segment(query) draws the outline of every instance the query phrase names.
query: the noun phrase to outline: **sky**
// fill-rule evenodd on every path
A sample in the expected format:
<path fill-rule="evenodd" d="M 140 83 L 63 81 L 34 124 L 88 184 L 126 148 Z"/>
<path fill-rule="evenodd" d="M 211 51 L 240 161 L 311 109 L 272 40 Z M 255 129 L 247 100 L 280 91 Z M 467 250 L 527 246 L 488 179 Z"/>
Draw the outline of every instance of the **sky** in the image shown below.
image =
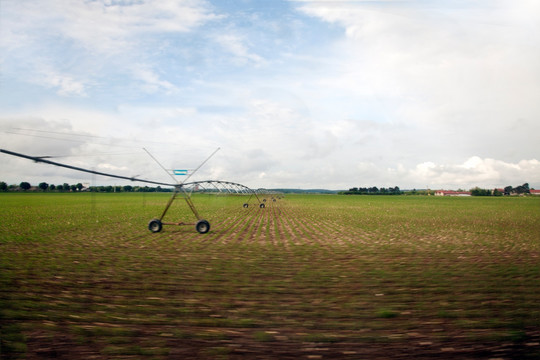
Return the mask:
<path fill-rule="evenodd" d="M 334 0 L 0 0 L 0 148 L 35 156 L 55 156 L 50 160 L 118 175 L 170 182 L 169 171 L 175 169 L 193 170 L 220 148 L 189 180 L 225 180 L 256 188 L 348 189 L 354 187 L 399 187 L 403 189 L 461 189 L 517 186 L 527 182 L 533 188 L 540 188 L 540 2 L 535 0 L 434 0 Z M 93 185 L 128 184 L 120 180 L 83 173 L 0 154 L 0 181 L 59 184 L 83 182 Z"/>

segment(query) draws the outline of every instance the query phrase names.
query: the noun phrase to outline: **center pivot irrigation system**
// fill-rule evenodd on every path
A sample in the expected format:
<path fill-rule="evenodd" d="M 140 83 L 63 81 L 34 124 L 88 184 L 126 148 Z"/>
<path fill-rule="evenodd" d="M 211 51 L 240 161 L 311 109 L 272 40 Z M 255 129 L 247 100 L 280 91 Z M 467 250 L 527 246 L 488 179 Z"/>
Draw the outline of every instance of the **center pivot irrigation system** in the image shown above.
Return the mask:
<path fill-rule="evenodd" d="M 241 184 L 232 182 L 216 180 L 209 180 L 190 182 L 186 181 L 201 168 L 219 149 L 218 148 L 204 161 L 200 165 L 188 175 L 186 170 L 177 170 L 172 172 L 176 174 L 187 175 L 189 176 L 182 182 L 178 182 L 170 172 L 166 169 L 145 149 L 148 154 L 176 183 L 168 183 L 106 173 L 47 160 L 51 156 L 31 156 L 7 150 L 0 149 L 1 153 L 28 159 L 33 161 L 103 176 L 158 185 L 170 186 L 174 187 L 173 193 L 160 217 L 152 219 L 148 224 L 148 229 L 152 232 L 156 233 L 162 230 L 163 225 L 195 225 L 196 230 L 202 234 L 207 233 L 210 229 L 210 223 L 200 216 L 191 198 L 192 193 L 198 191 L 210 191 L 225 194 L 229 194 L 250 195 L 249 199 L 243 205 L 244 208 L 249 207 L 249 202 L 253 196 L 256 198 L 260 208 L 265 208 L 264 202 L 261 202 L 255 190 Z M 172 204 L 180 195 L 185 200 L 197 220 L 196 223 L 174 222 L 164 222 L 163 220 L 169 209 Z"/>

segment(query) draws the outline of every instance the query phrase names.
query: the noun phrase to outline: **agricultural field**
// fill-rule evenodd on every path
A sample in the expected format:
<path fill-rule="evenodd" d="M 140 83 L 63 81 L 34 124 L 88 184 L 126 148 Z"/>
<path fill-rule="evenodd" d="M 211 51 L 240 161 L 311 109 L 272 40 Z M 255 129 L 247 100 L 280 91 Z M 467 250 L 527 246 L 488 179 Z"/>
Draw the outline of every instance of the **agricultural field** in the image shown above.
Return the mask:
<path fill-rule="evenodd" d="M 332 359 L 430 359 L 436 356 L 448 359 L 540 359 L 540 197 L 464 198 L 389 196 L 290 195 L 275 201 L 268 195 L 265 209 L 259 208 L 252 198 L 249 208 L 243 208 L 246 196 L 193 195 L 199 213 L 212 224 L 208 234 L 198 234 L 192 226 L 165 226 L 161 233 L 151 233 L 146 227 L 149 220 L 160 215 L 170 195 L 134 193 L 108 194 L 5 194 L 0 194 L 0 328 L 2 358 L 115 359 Z M 184 200 L 178 200 L 168 214 L 174 215 L 170 220 L 195 221 Z"/>

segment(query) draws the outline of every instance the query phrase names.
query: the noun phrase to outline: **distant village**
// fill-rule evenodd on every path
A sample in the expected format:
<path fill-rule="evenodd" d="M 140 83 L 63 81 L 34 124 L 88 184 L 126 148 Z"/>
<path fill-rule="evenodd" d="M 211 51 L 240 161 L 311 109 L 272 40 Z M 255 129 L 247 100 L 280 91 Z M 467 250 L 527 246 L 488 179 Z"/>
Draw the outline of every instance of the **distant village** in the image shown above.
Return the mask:
<path fill-rule="evenodd" d="M 512 191 L 508 192 L 501 188 L 497 188 L 492 190 L 486 189 L 474 189 L 470 191 L 465 191 L 443 190 L 438 190 L 434 191 L 434 196 L 502 196 L 507 195 L 505 196 L 530 195 L 540 195 L 540 190 L 531 189 L 527 192 L 520 193 Z"/>

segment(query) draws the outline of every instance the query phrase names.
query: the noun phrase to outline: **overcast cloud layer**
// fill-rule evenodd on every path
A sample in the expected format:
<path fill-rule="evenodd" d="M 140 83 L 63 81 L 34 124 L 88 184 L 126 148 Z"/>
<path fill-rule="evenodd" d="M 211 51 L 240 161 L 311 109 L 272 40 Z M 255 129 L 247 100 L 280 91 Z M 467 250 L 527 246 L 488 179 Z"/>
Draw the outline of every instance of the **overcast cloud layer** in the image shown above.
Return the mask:
<path fill-rule="evenodd" d="M 168 169 L 194 169 L 218 147 L 222 148 L 192 180 L 209 179 L 235 181 L 251 187 L 284 187 L 346 189 L 357 186 L 398 186 L 403 189 L 497 187 L 527 183 L 540 189 L 540 2 L 534 0 L 426 1 L 299 1 L 101 0 L 0 0 L 0 148 L 28 154 L 62 156 L 57 161 L 121 175 L 168 181 L 167 174 L 143 151 L 143 146 Z M 41 164 L 0 154 L 0 180 L 10 183 L 29 182 L 110 184 L 118 181 Z"/>

